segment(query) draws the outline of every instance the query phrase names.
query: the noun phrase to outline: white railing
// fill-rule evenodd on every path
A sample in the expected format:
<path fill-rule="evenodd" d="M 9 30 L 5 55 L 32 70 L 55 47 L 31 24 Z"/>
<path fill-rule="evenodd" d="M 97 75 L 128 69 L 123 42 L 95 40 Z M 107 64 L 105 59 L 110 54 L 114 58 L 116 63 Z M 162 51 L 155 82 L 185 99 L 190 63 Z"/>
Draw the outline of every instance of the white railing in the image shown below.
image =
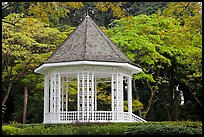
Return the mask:
<path fill-rule="evenodd" d="M 147 122 L 147 121 L 136 115 L 132 113 L 132 118 L 134 122 Z"/>
<path fill-rule="evenodd" d="M 103 111 L 97 111 L 91 112 L 84 111 L 86 112 L 78 111 L 71 111 L 67 112 L 53 113 L 49 113 L 45 114 L 44 124 L 45 123 L 66 123 L 85 122 L 145 122 L 147 121 L 143 119 L 132 113 L 126 112 L 121 112 Z"/>

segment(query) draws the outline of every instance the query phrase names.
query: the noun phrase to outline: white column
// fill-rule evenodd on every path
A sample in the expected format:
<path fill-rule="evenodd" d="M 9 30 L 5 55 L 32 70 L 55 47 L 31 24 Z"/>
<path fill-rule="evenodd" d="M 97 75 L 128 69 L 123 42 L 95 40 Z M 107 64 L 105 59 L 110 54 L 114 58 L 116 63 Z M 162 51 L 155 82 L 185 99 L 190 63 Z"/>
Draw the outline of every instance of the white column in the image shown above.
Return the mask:
<path fill-rule="evenodd" d="M 80 95 L 80 85 L 79 87 L 80 83 L 80 75 L 79 77 L 80 73 L 78 71 L 77 76 L 77 89 L 78 87 L 77 96 L 77 112 L 78 112 L 77 116 L 77 120 L 79 120 L 79 112 L 80 110 L 79 111 L 80 106 L 79 102 L 80 98 L 79 93 Z"/>
<path fill-rule="evenodd" d="M 118 119 L 119 121 L 123 121 L 124 119 L 124 114 L 123 116 L 124 112 L 123 114 L 124 110 L 123 107 L 124 103 L 122 102 L 124 102 L 123 97 L 123 74 L 119 73 L 117 76 L 117 105 L 118 103 L 117 108 L 118 106 L 117 110 L 118 114 Z"/>
<path fill-rule="evenodd" d="M 119 120 L 119 97 L 118 99 L 119 95 L 119 91 L 118 93 L 119 89 L 119 82 L 118 84 L 119 78 L 118 74 L 117 72 L 116 79 L 116 103 L 117 101 L 116 106 L 117 116 L 117 120 Z"/>
<path fill-rule="evenodd" d="M 68 77 L 66 77 L 66 110 L 65 108 L 67 114 L 67 111 L 69 111 L 68 108 L 68 104 L 69 106 L 68 101 L 69 101 L 68 96 L 69 98 L 68 89 Z"/>
<path fill-rule="evenodd" d="M 118 102 L 117 97 L 117 91 L 118 93 L 117 88 L 117 84 L 118 86 L 117 81 L 117 74 L 112 74 L 111 86 L 112 90 L 111 88 L 112 94 L 112 120 L 117 120 L 117 114 L 116 114 L 118 110 L 118 106 L 117 108 L 118 103 L 117 100 Z"/>
<path fill-rule="evenodd" d="M 49 88 L 48 90 L 49 86 L 48 88 L 49 82 L 48 84 L 49 81 L 48 76 L 45 76 L 44 79 L 44 122 L 47 122 L 45 121 L 46 119 L 46 114 L 48 113 L 49 105 L 49 99 L 48 101 L 49 93 Z"/>
<path fill-rule="evenodd" d="M 84 110 L 85 106 L 84 103 L 85 105 L 84 98 L 84 86 L 85 88 L 84 83 L 85 85 L 84 80 L 84 72 L 82 72 L 82 122 L 84 119 L 84 112 L 85 114 Z"/>
<path fill-rule="evenodd" d="M 57 114 L 56 116 L 57 110 L 56 112 L 57 108 L 56 109 L 57 105 L 57 95 L 56 97 L 57 89 L 57 75 L 55 72 L 54 77 L 54 88 L 53 86 L 54 90 L 54 95 L 53 93 L 54 99 L 54 121 L 58 120 L 56 118 Z"/>
<path fill-rule="evenodd" d="M 112 74 L 111 85 L 111 91 L 112 101 L 111 103 L 112 107 L 111 105 L 112 115 L 112 120 L 114 120 L 114 74 Z"/>
<path fill-rule="evenodd" d="M 56 102 L 56 96 L 55 98 L 56 89 L 56 74 L 53 74 L 53 112 L 55 116 L 55 114 L 56 110 L 55 112 L 56 108 L 56 104 L 55 106 Z"/>
<path fill-rule="evenodd" d="M 64 112 L 64 92 L 65 94 L 64 89 L 64 82 L 65 78 L 63 77 L 61 77 L 61 103 L 60 107 L 62 112 Z"/>
<path fill-rule="evenodd" d="M 127 78 L 128 84 L 128 112 L 132 114 L 132 82 L 131 77 L 129 77 Z"/>
<path fill-rule="evenodd" d="M 54 74 L 51 74 L 51 79 L 50 90 L 51 88 L 50 93 L 50 109 L 51 117 L 50 121 L 53 121 L 54 115 L 54 92 L 53 94 L 54 90 Z"/>
<path fill-rule="evenodd" d="M 95 106 L 94 110 L 97 111 L 97 88 L 96 77 L 94 80 L 94 85 L 95 93 L 94 97 L 95 95 L 95 101 L 94 102 Z"/>
<path fill-rule="evenodd" d="M 92 92 L 91 97 L 91 106 L 92 116 L 92 120 L 94 120 L 94 73 L 92 73 L 91 82 L 92 82 L 91 85 L 91 94 Z"/>
<path fill-rule="evenodd" d="M 86 104 L 87 102 L 87 113 L 86 111 L 87 115 L 87 123 L 89 120 L 89 72 L 86 73 L 86 76 L 87 80 L 86 78 L 87 82 L 86 85 L 87 83 L 87 89 L 86 87 L 87 91 L 86 89 L 87 96 L 86 94 L 87 100 Z"/>
<path fill-rule="evenodd" d="M 62 75 L 58 74 L 58 92 L 57 90 L 58 94 L 57 93 L 58 97 L 58 106 L 57 104 L 58 110 L 58 121 L 60 121 L 60 112 L 61 114 L 60 109 L 61 95 L 61 76 Z"/>

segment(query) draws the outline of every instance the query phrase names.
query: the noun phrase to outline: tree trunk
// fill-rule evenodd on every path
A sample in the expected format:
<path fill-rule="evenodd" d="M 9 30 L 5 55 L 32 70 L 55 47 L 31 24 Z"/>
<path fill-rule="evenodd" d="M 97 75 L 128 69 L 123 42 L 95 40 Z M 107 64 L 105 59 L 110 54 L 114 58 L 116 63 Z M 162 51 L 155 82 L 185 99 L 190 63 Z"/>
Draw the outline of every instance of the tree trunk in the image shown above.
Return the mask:
<path fill-rule="evenodd" d="M 166 108 L 167 117 L 168 115 L 168 120 L 171 121 L 171 117 L 169 109 L 170 108 L 166 105 L 169 104 L 169 98 L 168 100 L 169 95 L 168 97 L 169 93 L 168 95 L 167 90 L 163 90 L 164 92 L 162 95 L 164 102 L 163 100 L 164 104 L 163 102 L 164 106 L 165 110 Z"/>
<path fill-rule="evenodd" d="M 5 104 L 9 95 L 11 90 L 12 82 L 10 82 L 8 86 L 8 89 L 7 89 L 3 87 L 6 93 L 5 94 L 3 97 L 2 102 L 2 106 Z"/>
<path fill-rule="evenodd" d="M 179 102 L 178 104 L 179 100 L 179 95 L 178 95 L 179 93 L 176 89 L 177 84 L 175 79 L 174 78 L 174 71 L 172 71 L 170 75 L 169 86 L 170 91 L 169 89 L 171 96 L 170 94 L 171 99 L 170 103 L 171 103 L 170 107 L 171 111 L 171 120 L 174 121 L 178 120 L 178 112 Z"/>
<path fill-rule="evenodd" d="M 27 107 L 28 94 L 28 90 L 26 85 L 24 88 L 24 104 L 23 117 L 23 124 L 27 123 L 26 122 L 26 119 Z"/>
<path fill-rule="evenodd" d="M 202 108 L 202 104 L 199 100 L 195 95 L 195 92 L 194 94 L 191 88 L 190 87 L 190 83 L 188 86 L 190 92 L 198 105 Z"/>
<path fill-rule="evenodd" d="M 178 119 L 179 108 L 180 102 L 179 104 L 179 99 L 180 95 L 179 97 L 179 91 L 176 91 L 175 89 L 175 94 L 174 98 L 175 96 L 174 103 L 174 111 L 173 120 L 177 121 Z"/>
<path fill-rule="evenodd" d="M 135 93 L 136 100 L 140 101 L 139 100 L 139 92 L 136 87 L 136 83 L 134 82 L 136 82 L 134 78 L 132 84 L 133 88 L 132 86 L 133 90 L 134 94 Z M 141 110 L 139 107 L 138 111 L 138 115 L 141 117 L 142 117 Z"/>
<path fill-rule="evenodd" d="M 179 95 L 178 91 L 173 90 L 175 91 L 173 93 L 174 95 L 173 100 L 171 106 L 171 120 L 173 121 L 177 121 L 178 119 L 178 115 L 179 111 L 178 113 L 180 103 L 179 105 Z"/>
<path fill-rule="evenodd" d="M 148 81 L 147 79 L 146 82 L 150 89 L 150 93 L 146 107 L 144 111 L 146 113 L 143 114 L 143 118 L 145 118 L 150 109 L 152 102 L 152 100 L 154 96 L 155 91 L 154 91 Z"/>

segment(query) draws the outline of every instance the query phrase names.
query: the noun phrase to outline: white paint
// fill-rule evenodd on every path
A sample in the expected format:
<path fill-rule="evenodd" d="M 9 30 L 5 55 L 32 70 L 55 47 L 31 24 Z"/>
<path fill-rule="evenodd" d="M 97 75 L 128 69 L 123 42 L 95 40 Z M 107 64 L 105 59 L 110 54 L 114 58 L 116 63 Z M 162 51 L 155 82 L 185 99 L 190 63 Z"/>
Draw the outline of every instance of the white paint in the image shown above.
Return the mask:
<path fill-rule="evenodd" d="M 138 67 L 132 65 L 128 63 L 124 63 L 108 62 L 104 62 L 88 61 L 75 61 L 73 62 L 66 62 L 52 63 L 44 64 L 34 70 L 35 73 L 39 73 L 42 74 L 40 73 L 44 74 L 47 68 L 48 69 L 54 67 L 70 66 L 77 65 L 92 65 L 107 66 L 113 66 L 122 67 L 127 69 L 131 71 L 132 74 L 142 72 L 142 69 Z"/>
<path fill-rule="evenodd" d="M 102 72 L 97 72 L 96 68 L 94 72 L 88 68 L 92 66 L 85 66 L 86 70 L 77 70 L 77 66 L 74 72 L 70 72 L 62 73 L 59 68 L 53 70 L 48 73 L 49 70 L 45 71 L 44 100 L 44 123 L 62 123 L 85 122 L 145 122 L 145 120 L 137 116 L 132 113 L 132 85 L 131 76 L 123 73 L 123 69 L 116 69 L 115 71 L 111 71 L 114 69 L 105 68 Z M 111 79 L 111 95 L 112 101 L 111 107 L 111 111 L 97 111 L 96 78 L 101 78 L 102 82 L 107 81 L 107 79 Z M 69 103 L 68 102 L 68 89 L 69 91 L 68 84 L 68 78 L 77 78 L 77 85 L 78 89 L 77 98 L 77 111 L 69 111 L 68 108 Z M 127 82 L 128 108 L 128 112 L 124 112 L 123 83 L 127 78 Z M 49 107 L 50 107 L 50 111 L 48 111 Z M 50 93 L 50 98 L 48 97 Z M 64 107 L 65 104 L 66 110 Z M 100 67 L 97 69 L 101 69 Z M 50 106 L 49 105 L 50 101 Z"/>

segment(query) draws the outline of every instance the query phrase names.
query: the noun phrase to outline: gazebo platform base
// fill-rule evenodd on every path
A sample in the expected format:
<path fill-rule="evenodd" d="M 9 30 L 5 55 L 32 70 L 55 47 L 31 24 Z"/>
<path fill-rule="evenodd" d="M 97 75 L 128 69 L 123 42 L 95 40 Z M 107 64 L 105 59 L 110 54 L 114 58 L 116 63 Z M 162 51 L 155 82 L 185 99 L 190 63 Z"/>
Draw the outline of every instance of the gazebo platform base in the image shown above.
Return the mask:
<path fill-rule="evenodd" d="M 103 111 L 92 111 L 94 112 L 89 111 L 89 112 L 70 111 L 68 112 L 52 113 L 48 113 L 44 115 L 44 120 L 43 124 L 55 124 L 72 123 L 95 123 L 116 122 L 146 122 L 145 120 L 132 113 L 126 112 L 121 112 Z"/>

